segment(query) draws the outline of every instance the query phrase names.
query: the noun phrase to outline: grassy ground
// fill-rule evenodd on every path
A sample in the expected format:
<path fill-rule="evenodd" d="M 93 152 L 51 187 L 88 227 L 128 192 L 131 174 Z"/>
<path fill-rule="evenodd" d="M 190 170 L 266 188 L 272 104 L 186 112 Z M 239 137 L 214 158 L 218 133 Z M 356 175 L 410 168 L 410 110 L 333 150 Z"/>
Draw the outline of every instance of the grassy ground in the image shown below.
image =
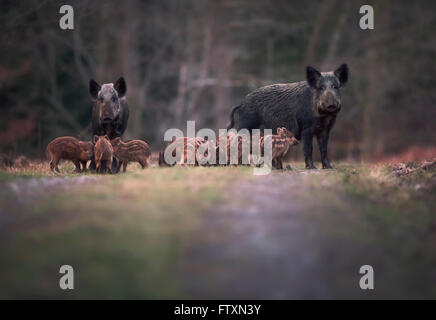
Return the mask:
<path fill-rule="evenodd" d="M 129 166 L 128 173 L 115 175 L 74 174 L 72 165 L 64 165 L 60 175 L 51 175 L 45 162 L 14 170 L 0 171 L 0 269 L 0 298 L 306 298 L 417 298 L 421 297 L 436 298 L 434 283 L 436 279 L 436 227 L 434 194 L 436 190 L 436 170 L 419 170 L 403 176 L 394 175 L 389 165 L 369 165 L 338 163 L 335 170 L 304 170 L 301 163 L 294 164 L 294 170 L 276 171 L 267 176 L 253 176 L 253 167 L 150 168 L 142 171 L 135 165 Z M 375 291 L 360 291 L 358 269 L 365 264 L 373 265 L 375 272 Z M 75 273 L 75 291 L 59 290 L 59 267 L 65 263 L 73 266 Z"/>

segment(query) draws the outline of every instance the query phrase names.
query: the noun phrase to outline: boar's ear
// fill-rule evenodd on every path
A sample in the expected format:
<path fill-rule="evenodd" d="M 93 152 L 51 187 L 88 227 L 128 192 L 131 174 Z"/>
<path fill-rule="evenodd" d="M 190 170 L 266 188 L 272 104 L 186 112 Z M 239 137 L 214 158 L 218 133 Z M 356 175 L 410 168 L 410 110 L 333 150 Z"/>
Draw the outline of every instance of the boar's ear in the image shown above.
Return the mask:
<path fill-rule="evenodd" d="M 126 83 L 123 77 L 120 77 L 117 81 L 114 86 L 115 90 L 118 92 L 118 95 L 120 98 L 124 96 L 127 90 Z"/>
<path fill-rule="evenodd" d="M 310 66 L 307 66 L 306 69 L 306 78 L 308 83 L 310 87 L 315 88 L 320 77 L 321 77 L 321 73 L 314 68 Z"/>
<path fill-rule="evenodd" d="M 100 91 L 101 87 L 97 82 L 91 79 L 89 83 L 89 90 L 91 95 L 95 100 L 98 96 L 98 92 Z"/>
<path fill-rule="evenodd" d="M 92 139 L 93 144 L 96 144 L 98 140 L 98 136 L 96 135 L 93 136 L 93 141 Z"/>
<path fill-rule="evenodd" d="M 343 64 L 335 71 L 334 72 L 335 76 L 337 77 L 339 81 L 341 86 L 345 85 L 348 80 L 348 68 L 347 64 Z"/>

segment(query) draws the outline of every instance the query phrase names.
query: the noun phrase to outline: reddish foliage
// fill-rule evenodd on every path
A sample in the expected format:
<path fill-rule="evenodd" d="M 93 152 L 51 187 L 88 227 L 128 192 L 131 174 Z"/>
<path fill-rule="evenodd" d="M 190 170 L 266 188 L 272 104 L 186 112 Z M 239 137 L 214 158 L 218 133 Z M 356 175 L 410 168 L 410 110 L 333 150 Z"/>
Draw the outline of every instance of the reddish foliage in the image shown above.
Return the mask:
<path fill-rule="evenodd" d="M 428 160 L 436 158 L 436 147 L 427 147 L 413 146 L 401 153 L 394 155 L 384 157 L 376 160 L 379 162 L 385 162 L 383 163 L 390 162 L 408 162 L 417 161 Z"/>

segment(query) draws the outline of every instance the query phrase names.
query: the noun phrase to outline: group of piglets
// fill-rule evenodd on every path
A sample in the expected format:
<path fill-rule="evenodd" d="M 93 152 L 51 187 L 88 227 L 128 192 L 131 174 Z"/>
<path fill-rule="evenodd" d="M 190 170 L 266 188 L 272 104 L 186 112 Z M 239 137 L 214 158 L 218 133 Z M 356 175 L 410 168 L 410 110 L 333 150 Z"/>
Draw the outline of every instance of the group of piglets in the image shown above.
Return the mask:
<path fill-rule="evenodd" d="M 119 172 L 122 164 L 124 173 L 126 172 L 127 164 L 131 161 L 137 161 L 144 168 L 149 166 L 149 158 L 151 154 L 149 146 L 145 141 L 139 140 L 132 140 L 123 142 L 119 137 L 109 141 L 108 135 L 102 136 L 94 136 L 93 141 L 81 141 L 73 137 L 66 136 L 57 138 L 50 142 L 47 147 L 47 153 L 50 158 L 50 170 L 59 172 L 58 164 L 60 160 L 69 160 L 73 162 L 76 167 L 76 172 L 81 172 L 87 170 L 87 162 L 95 160 L 95 166 L 96 172 L 101 173 L 109 172 L 113 173 Z M 115 172 L 112 171 L 112 164 L 115 160 L 117 164 Z"/>
<path fill-rule="evenodd" d="M 81 172 L 87 170 L 87 162 L 95 160 L 95 166 L 96 172 L 101 173 L 109 172 L 116 173 L 120 171 L 121 166 L 123 166 L 123 172 L 126 172 L 127 164 L 132 161 L 136 161 L 144 168 L 149 166 L 149 159 L 151 154 L 149 146 L 145 141 L 139 140 L 132 140 L 124 142 L 118 137 L 110 140 L 107 135 L 102 136 L 94 136 L 93 141 L 81 141 L 73 137 L 59 137 L 50 142 L 47 147 L 47 153 L 50 158 L 50 170 L 59 172 L 58 164 L 60 160 L 69 160 L 73 162 L 76 167 L 76 172 Z M 167 147 L 172 147 L 174 153 L 176 149 L 173 145 L 179 143 L 183 144 L 184 153 L 180 160 L 180 164 L 186 164 L 191 155 L 195 158 L 195 165 L 199 164 L 196 157 L 196 151 L 202 145 L 209 143 L 214 143 L 213 147 L 216 151 L 216 159 L 219 159 L 219 143 L 220 139 L 227 139 L 227 149 L 225 153 L 226 160 L 225 164 L 230 165 L 230 146 L 236 144 L 238 152 L 238 164 L 243 164 L 242 157 L 242 136 L 229 132 L 227 136 L 218 138 L 216 142 L 208 141 L 198 137 L 194 138 L 183 137 L 174 140 Z M 282 161 L 290 147 L 298 143 L 292 133 L 285 128 L 278 128 L 276 135 L 261 136 L 260 145 L 261 155 L 263 156 L 264 145 L 268 139 L 272 147 L 272 158 L 273 164 L 276 169 L 283 169 Z M 167 165 L 163 156 L 165 151 L 159 153 L 159 165 L 163 167 Z M 113 165 L 113 161 L 116 161 L 116 172 L 112 172 Z"/>
<path fill-rule="evenodd" d="M 243 161 L 243 136 L 230 131 L 225 135 L 220 135 L 216 141 L 209 141 L 199 137 L 182 137 L 174 139 L 166 148 L 172 151 L 172 156 L 175 157 L 178 144 L 183 150 L 183 154 L 180 158 L 178 164 L 189 164 L 189 159 L 194 159 L 191 164 L 195 166 L 202 164 L 209 165 L 206 158 L 209 157 L 208 150 L 214 150 L 215 154 L 215 163 L 218 164 L 220 155 L 220 140 L 226 140 L 226 148 L 224 152 L 225 161 L 221 162 L 226 165 L 231 165 L 231 147 L 238 152 L 236 164 L 241 165 L 245 163 L 250 163 L 251 160 Z M 261 156 L 264 156 L 264 151 L 265 143 L 271 143 L 272 153 L 272 160 L 274 168 L 279 169 L 283 169 L 283 159 L 290 147 L 299 143 L 292 133 L 284 127 L 277 129 L 277 134 L 261 136 L 260 141 L 260 146 Z M 164 158 L 165 150 L 159 153 L 159 166 L 168 166 Z M 200 159 L 196 151 L 201 148 L 205 151 L 205 159 Z"/>

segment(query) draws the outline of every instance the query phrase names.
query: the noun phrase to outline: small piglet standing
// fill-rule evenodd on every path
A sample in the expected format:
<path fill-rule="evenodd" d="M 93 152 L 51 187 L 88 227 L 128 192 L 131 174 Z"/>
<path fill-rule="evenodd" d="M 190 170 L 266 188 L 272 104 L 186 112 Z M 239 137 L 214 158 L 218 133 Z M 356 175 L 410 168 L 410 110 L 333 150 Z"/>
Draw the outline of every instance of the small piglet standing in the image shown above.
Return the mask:
<path fill-rule="evenodd" d="M 268 140 L 271 144 L 272 150 L 272 160 L 276 169 L 283 169 L 283 158 L 287 153 L 290 147 L 295 145 L 300 142 L 294 137 L 293 133 L 286 129 L 287 128 L 282 127 L 277 129 L 277 135 L 269 135 L 262 137 L 260 142 L 261 146 L 262 155 L 263 155 L 265 144 Z"/>
<path fill-rule="evenodd" d="M 127 172 L 126 171 L 127 166 L 130 161 L 136 161 L 144 168 L 149 166 L 149 158 L 151 154 L 150 149 L 148 145 L 145 141 L 139 140 L 131 140 L 126 142 L 120 141 L 122 140 L 118 137 L 110 141 L 114 150 L 114 157 L 118 160 L 117 173 L 120 169 L 121 165 L 123 165 L 123 172 Z"/>
<path fill-rule="evenodd" d="M 98 173 L 109 172 L 114 173 L 112 170 L 112 166 L 114 151 L 109 139 L 107 135 L 102 136 L 94 136 L 93 143 L 94 141 L 94 153 L 96 165 L 96 170 Z"/>
<path fill-rule="evenodd" d="M 59 172 L 58 164 L 61 159 L 68 160 L 72 161 L 76 167 L 76 172 L 81 172 L 82 170 L 86 170 L 87 162 L 92 159 L 93 155 L 93 145 L 91 142 L 81 141 L 73 137 L 67 136 L 59 137 L 51 141 L 48 145 L 46 150 L 47 154 L 50 158 L 50 169 L 53 171 Z M 80 164 L 82 164 L 82 168 L 81 170 Z"/>

